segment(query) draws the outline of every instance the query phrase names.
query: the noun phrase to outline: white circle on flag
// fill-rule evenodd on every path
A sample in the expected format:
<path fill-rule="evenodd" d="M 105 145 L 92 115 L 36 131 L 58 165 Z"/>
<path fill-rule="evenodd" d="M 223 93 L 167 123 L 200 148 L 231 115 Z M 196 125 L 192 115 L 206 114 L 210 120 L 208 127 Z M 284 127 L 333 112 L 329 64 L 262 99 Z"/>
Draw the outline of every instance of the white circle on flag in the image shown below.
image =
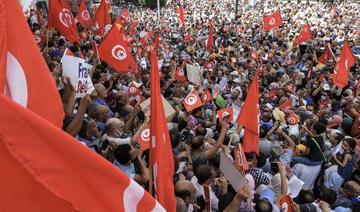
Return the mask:
<path fill-rule="evenodd" d="M 294 125 L 296 121 L 294 117 L 288 117 L 287 120 L 289 124 Z"/>
<path fill-rule="evenodd" d="M 274 25 L 276 21 L 274 17 L 272 17 L 269 22 L 269 25 Z"/>
<path fill-rule="evenodd" d="M 203 100 L 207 100 L 207 94 L 204 94 L 203 96 Z"/>
<path fill-rule="evenodd" d="M 147 128 L 143 130 L 141 134 L 142 135 L 140 135 L 142 140 L 148 142 L 150 139 L 150 130 L 151 129 Z"/>
<path fill-rule="evenodd" d="M 7 52 L 7 54 L 6 81 L 7 81 L 5 89 L 5 95 L 11 98 L 11 99 L 24 107 L 27 107 L 28 101 L 28 86 L 26 77 L 25 72 L 22 67 L 21 65 L 15 56 L 9 52 Z"/>
<path fill-rule="evenodd" d="M 105 33 L 108 33 L 112 27 L 112 25 L 111 24 L 107 24 L 105 27 Z"/>
<path fill-rule="evenodd" d="M 285 202 L 281 204 L 281 211 L 284 212 L 288 212 L 288 203 Z"/>
<path fill-rule="evenodd" d="M 64 26 L 68 28 L 69 27 L 73 24 L 72 21 L 72 16 L 70 10 L 66 9 L 68 8 L 63 8 L 59 13 L 59 19 L 60 21 Z"/>
<path fill-rule="evenodd" d="M 83 19 L 86 21 L 88 21 L 90 19 L 90 15 L 88 11 L 86 10 L 84 10 L 81 14 Z"/>
<path fill-rule="evenodd" d="M 124 60 L 127 56 L 127 55 L 126 51 L 124 47 L 120 45 L 115 45 L 112 49 L 112 55 L 115 59 L 120 60 Z"/>
<path fill-rule="evenodd" d="M 222 118 L 224 118 L 230 115 L 230 113 L 226 111 L 225 111 L 222 116 Z"/>
<path fill-rule="evenodd" d="M 190 106 L 195 104 L 197 102 L 197 98 L 194 94 L 190 94 L 186 97 L 185 102 L 186 104 L 190 105 Z"/>
<path fill-rule="evenodd" d="M 184 72 L 183 69 L 180 69 L 178 72 L 179 77 L 180 76 L 184 76 Z"/>
<path fill-rule="evenodd" d="M 131 87 L 130 86 L 129 91 L 131 94 L 135 94 L 137 90 L 135 87 Z"/>

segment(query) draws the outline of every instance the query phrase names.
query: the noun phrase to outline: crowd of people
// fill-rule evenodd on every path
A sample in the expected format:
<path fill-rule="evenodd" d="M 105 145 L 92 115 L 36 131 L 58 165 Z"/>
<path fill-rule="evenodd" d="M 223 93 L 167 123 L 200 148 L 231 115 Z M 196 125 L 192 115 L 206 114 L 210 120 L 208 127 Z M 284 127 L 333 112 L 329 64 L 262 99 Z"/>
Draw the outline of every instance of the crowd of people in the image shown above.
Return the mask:
<path fill-rule="evenodd" d="M 230 0 L 216 1 L 191 0 L 180 2 L 185 12 L 186 27 L 181 27 L 176 9 L 179 2 L 168 1 L 161 11 L 160 20 L 157 11 L 123 2 L 120 6 L 129 10 L 128 28 L 135 19 L 138 23 L 131 45 L 133 56 L 138 65 L 137 70 L 120 74 L 95 56 L 92 46 L 93 40 L 100 44 L 103 36 L 92 36 L 91 28 L 85 30 L 89 36 L 81 37 L 79 43 L 71 44 L 56 30 L 41 26 L 35 17 L 37 13 L 31 11 L 28 18 L 32 32 L 48 38 L 39 47 L 53 75 L 62 98 L 65 114 L 63 130 L 102 156 L 145 188 L 149 186 L 148 150 L 143 151 L 139 148 L 138 135 L 152 117 L 147 117 L 140 105 L 141 101 L 129 95 L 129 84 L 134 81 L 140 86 L 142 100 L 150 97 L 150 60 L 145 46 L 139 42 L 141 32 L 153 32 L 161 38 L 157 53 L 161 63 L 161 93 L 176 111 L 167 118 L 175 165 L 174 178 L 177 211 L 207 211 L 203 185 L 210 185 L 210 203 L 212 211 L 286 211 L 279 201 L 287 194 L 293 203 L 288 206 L 295 211 L 360 211 L 360 170 L 358 138 L 360 134 L 360 68 L 358 63 L 350 68 L 348 85 L 341 89 L 335 86 L 332 80 L 333 72 L 344 41 L 348 41 L 355 56 L 360 54 L 360 5 L 355 3 L 328 4 L 315 2 L 278 1 L 264 0 L 253 6 L 247 1 L 239 1 L 239 12 L 235 17 L 235 2 Z M 244 173 L 248 184 L 236 192 L 219 168 L 221 151 L 233 159 L 233 148 L 243 140 L 244 129 L 235 122 L 247 95 L 247 91 L 256 72 L 261 66 L 263 70 L 259 76 L 259 106 L 260 112 L 259 141 L 259 153 L 249 151 L 245 154 L 249 169 Z M 61 59 L 67 47 L 77 56 L 83 55 L 92 66 L 91 77 L 96 91 L 80 99 L 75 99 L 75 90 L 69 79 L 62 76 Z M 217 98 L 187 113 L 183 106 L 183 100 L 195 88 L 202 97 L 207 90 Z M 175 80 L 175 72 L 182 67 L 186 75 L 185 63 L 200 67 L 201 83 L 196 85 L 188 81 Z M 277 9 L 281 10 L 283 25 L 276 29 L 264 33 L 261 18 Z M 299 45 L 292 43 L 306 22 L 311 25 L 312 39 Z M 217 110 L 231 107 L 237 112 L 230 122 L 218 119 Z M 214 45 L 211 52 L 207 52 L 206 40 L 209 33 L 209 20 L 215 26 Z M 334 55 L 324 64 L 317 60 L 325 51 L 330 46 Z M 280 111 L 280 105 L 290 101 L 290 107 Z M 290 114 L 295 114 L 296 124 L 287 119 Z M 258 58 L 251 56 L 254 51 L 258 53 Z M 113 22 L 119 14 L 112 14 Z"/>

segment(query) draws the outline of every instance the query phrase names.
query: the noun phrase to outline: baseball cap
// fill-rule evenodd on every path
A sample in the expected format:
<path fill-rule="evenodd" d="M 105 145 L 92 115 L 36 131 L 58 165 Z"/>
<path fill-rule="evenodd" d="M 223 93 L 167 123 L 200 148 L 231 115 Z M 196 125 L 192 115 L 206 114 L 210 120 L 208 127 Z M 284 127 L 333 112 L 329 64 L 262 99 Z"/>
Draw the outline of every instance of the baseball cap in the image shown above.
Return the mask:
<path fill-rule="evenodd" d="M 260 198 L 258 199 L 267 199 L 273 206 L 275 199 L 275 195 L 274 193 L 271 189 L 267 188 L 265 189 L 263 189 L 260 193 Z"/>

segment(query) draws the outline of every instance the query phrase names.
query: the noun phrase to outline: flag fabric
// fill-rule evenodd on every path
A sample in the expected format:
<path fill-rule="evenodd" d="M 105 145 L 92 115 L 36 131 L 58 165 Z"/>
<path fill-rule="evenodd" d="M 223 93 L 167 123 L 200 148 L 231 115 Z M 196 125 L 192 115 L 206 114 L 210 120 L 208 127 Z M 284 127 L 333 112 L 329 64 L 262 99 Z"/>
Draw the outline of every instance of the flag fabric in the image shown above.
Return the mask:
<path fill-rule="evenodd" d="M 212 50 L 214 41 L 214 25 L 211 21 L 209 24 L 209 34 L 207 42 L 207 50 L 209 54 Z"/>
<path fill-rule="evenodd" d="M 184 69 L 186 65 L 186 62 L 184 62 L 177 70 L 176 68 L 174 79 L 180 81 L 187 81 L 187 79 L 185 75 Z"/>
<path fill-rule="evenodd" d="M 128 20 L 129 16 L 129 12 L 127 8 L 126 8 L 122 10 L 120 14 L 120 17 L 125 18 L 123 19 Z"/>
<path fill-rule="evenodd" d="M 287 120 L 286 118 L 288 124 L 291 125 L 295 125 L 299 123 L 300 121 L 300 120 L 297 115 L 293 112 L 292 112 L 287 116 Z"/>
<path fill-rule="evenodd" d="M 8 0 L 0 0 L 0 15 L 1 35 L 0 41 L 1 45 L 0 52 L 0 92 L 8 96 L 14 101 L 39 115 L 59 127 L 62 126 L 64 114 L 61 99 L 53 78 L 35 42 L 32 34 L 24 16 L 18 1 Z"/>
<path fill-rule="evenodd" d="M 187 112 L 189 112 L 197 108 L 202 106 L 203 105 L 201 99 L 198 94 L 198 93 L 194 88 L 187 96 L 184 100 L 183 104 Z"/>
<path fill-rule="evenodd" d="M 217 114 L 220 121 L 221 121 L 225 118 L 228 117 L 228 122 L 231 123 L 233 119 L 233 108 L 231 107 L 229 107 L 218 111 Z"/>
<path fill-rule="evenodd" d="M 326 48 L 325 52 L 320 56 L 318 60 L 323 64 L 327 64 L 326 63 L 330 58 L 332 58 L 332 54 L 330 49 L 327 45 L 325 48 Z"/>
<path fill-rule="evenodd" d="M 240 170 L 244 172 L 248 170 L 249 169 L 247 161 L 241 144 L 240 143 L 235 146 L 233 151 L 234 153 L 234 166 L 240 168 Z"/>
<path fill-rule="evenodd" d="M 139 142 L 140 148 L 143 152 L 144 151 L 150 148 L 150 124 L 147 124 L 145 128 L 141 130 L 142 131 L 138 134 L 137 139 L 138 144 Z"/>
<path fill-rule="evenodd" d="M 132 37 L 136 36 L 135 35 L 135 30 L 138 24 L 138 23 L 135 19 L 131 24 L 129 28 L 129 35 Z"/>
<path fill-rule="evenodd" d="M 72 43 L 77 42 L 79 41 L 78 37 L 76 33 L 77 31 L 75 21 L 73 16 L 66 1 L 60 0 L 52 0 L 50 1 L 49 2 L 49 7 L 48 26 L 51 27 L 56 28 L 61 34 L 65 36 L 68 41 Z"/>
<path fill-rule="evenodd" d="M 129 91 L 130 96 L 136 96 L 140 94 L 141 92 L 141 91 L 134 82 L 131 82 L 129 86 L 128 93 Z"/>
<path fill-rule="evenodd" d="M 155 197 L 164 208 L 168 211 L 176 211 L 176 202 L 174 192 L 173 178 L 174 170 L 174 164 L 171 143 L 162 101 L 160 83 L 160 79 L 158 65 L 158 59 L 155 51 L 150 51 L 151 73 L 151 84 L 150 115 L 150 135 L 151 139 L 150 156 L 150 164 L 152 168 Z"/>
<path fill-rule="evenodd" d="M 85 4 L 85 0 L 82 0 L 80 5 L 77 17 L 77 19 L 81 25 L 85 28 L 88 28 L 92 23 L 92 21 L 88 10 L 87 9 Z"/>
<path fill-rule="evenodd" d="M 203 104 L 204 104 L 213 100 L 212 96 L 209 90 L 206 90 L 203 94 L 202 96 L 202 100 Z"/>
<path fill-rule="evenodd" d="M 119 29 L 116 27 L 112 27 L 112 28 L 100 45 L 98 49 L 100 57 L 103 60 L 111 66 L 117 71 L 121 73 L 128 71 L 130 63 L 131 63 L 131 54 L 129 50 L 129 47 L 126 41 L 125 42 L 119 32 Z"/>
<path fill-rule="evenodd" d="M 299 34 L 295 39 L 294 43 L 296 44 L 294 45 L 298 45 L 302 43 L 312 39 L 311 29 L 309 28 L 311 28 L 309 23 L 306 23 L 302 30 L 301 30 Z"/>
<path fill-rule="evenodd" d="M 179 21 L 180 27 L 181 27 L 185 29 L 186 27 L 184 14 L 184 10 L 182 6 L 181 5 L 177 6 L 177 7 L 176 11 L 179 17 Z"/>
<path fill-rule="evenodd" d="M 96 35 L 102 35 L 106 32 L 106 28 L 111 25 L 111 20 L 110 15 L 109 8 L 107 0 L 102 0 L 95 16 L 93 22 L 93 29 Z"/>
<path fill-rule="evenodd" d="M 348 72 L 351 66 L 353 66 L 356 62 L 354 55 L 352 53 L 351 48 L 348 42 L 349 41 L 345 41 L 342 50 L 340 54 L 340 57 L 336 64 L 333 76 L 333 82 L 337 87 L 341 89 L 346 86 L 348 85 L 348 81 L 349 75 L 348 77 Z"/>
<path fill-rule="evenodd" d="M 280 26 L 284 23 L 282 23 L 281 13 L 279 9 L 272 13 L 274 14 L 268 15 L 263 17 L 263 25 L 264 31 L 267 31 L 278 28 Z"/>
<path fill-rule="evenodd" d="M 255 75 L 250 86 L 248 90 L 248 94 L 244 103 L 241 108 L 241 110 L 237 119 L 237 123 L 243 126 L 245 130 L 243 141 L 243 146 L 244 152 L 254 152 L 259 153 L 259 102 L 258 79 L 259 71 L 256 71 Z"/>
<path fill-rule="evenodd" d="M 0 149 L 1 159 L 0 163 L 3 171 L 0 186 L 2 190 L 1 196 L 2 202 L 1 211 L 87 211 L 91 212 L 106 211 L 166 211 L 143 188 L 113 165 L 69 135 L 54 126 L 44 119 L 14 103 L 0 93 L 0 115 L 3 120 L 0 124 Z"/>
<path fill-rule="evenodd" d="M 292 107 L 292 102 L 289 98 L 288 100 L 282 103 L 279 107 L 280 110 L 284 112 L 289 112 L 289 111 L 293 106 Z"/>

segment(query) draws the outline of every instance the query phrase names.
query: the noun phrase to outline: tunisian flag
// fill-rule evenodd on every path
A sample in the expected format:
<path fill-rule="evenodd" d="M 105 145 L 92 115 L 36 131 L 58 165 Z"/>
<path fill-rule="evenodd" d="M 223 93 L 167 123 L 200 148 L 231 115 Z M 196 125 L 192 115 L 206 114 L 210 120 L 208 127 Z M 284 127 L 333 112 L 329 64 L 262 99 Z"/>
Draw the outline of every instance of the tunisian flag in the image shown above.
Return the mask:
<path fill-rule="evenodd" d="M 333 79 L 333 82 L 337 87 L 341 89 L 347 85 L 348 85 L 348 71 L 356 62 L 354 55 L 353 55 L 349 44 L 347 40 L 346 42 L 345 40 L 343 48 L 341 52 L 340 57 L 335 67 Z"/>
<path fill-rule="evenodd" d="M 326 48 L 325 52 L 320 56 L 318 60 L 323 64 L 327 64 L 325 63 L 333 56 L 329 47 L 328 46 L 324 47 Z"/>
<path fill-rule="evenodd" d="M 88 28 L 92 23 L 92 22 L 89 12 L 86 7 L 85 2 L 85 0 L 82 0 L 80 6 L 77 17 L 77 19 L 84 28 Z"/>
<path fill-rule="evenodd" d="M 181 5 L 179 5 L 176 10 L 177 14 L 178 14 L 179 18 L 180 27 L 186 28 L 184 13 L 184 10 Z"/>
<path fill-rule="evenodd" d="M 129 49 L 128 43 L 123 39 L 119 29 L 118 27 L 114 26 L 107 35 L 100 45 L 98 49 L 100 56 L 101 59 L 103 60 L 115 69 L 120 73 L 122 73 L 129 70 L 129 65 L 130 65 L 132 61 L 131 56 L 132 58 L 131 53 Z"/>
<path fill-rule="evenodd" d="M 0 0 L 0 57 L 0 92 L 8 96 L 14 101 L 25 107 L 59 127 L 63 126 L 62 125 L 64 114 L 61 100 L 53 78 L 34 40 L 31 32 L 21 9 L 18 1 L 8 0 Z"/>
<path fill-rule="evenodd" d="M 209 36 L 207 42 L 207 50 L 209 54 L 212 50 L 214 41 L 214 24 L 211 22 L 210 21 L 209 28 Z"/>
<path fill-rule="evenodd" d="M 198 90 L 193 89 L 187 96 L 184 100 L 184 106 L 187 112 L 189 112 L 197 108 L 202 106 L 203 104 L 201 99 L 197 91 Z"/>
<path fill-rule="evenodd" d="M 2 119 L 0 123 L 0 153 L 1 157 L 0 164 L 2 171 L 0 186 L 2 190 L 0 196 L 2 203 L 0 207 L 1 211 L 87 211 L 91 212 L 106 211 L 165 211 L 159 203 L 155 200 L 139 185 L 102 157 L 67 134 L 32 112 L 23 108 L 6 97 L 0 94 L 0 115 Z"/>
<path fill-rule="evenodd" d="M 269 15 L 263 17 L 263 23 L 264 31 L 267 31 L 278 28 L 280 26 L 283 24 L 282 21 L 280 10 L 278 8 L 273 14 Z"/>
<path fill-rule="evenodd" d="M 309 28 L 311 28 L 309 23 L 306 23 L 304 27 L 299 34 L 295 39 L 295 45 L 298 45 L 304 42 L 312 39 L 311 29 Z"/>
<path fill-rule="evenodd" d="M 111 21 L 109 9 L 109 3 L 107 3 L 107 0 L 102 0 L 93 21 L 93 29 L 97 35 L 102 35 L 104 34 L 106 30 L 104 29 L 107 27 L 111 27 Z"/>
<path fill-rule="evenodd" d="M 78 37 L 76 33 L 77 31 L 75 21 L 73 16 L 66 1 L 62 0 L 53 0 L 49 1 L 49 9 L 48 26 L 56 28 L 61 34 L 65 36 L 68 41 L 72 43 L 77 42 L 79 41 Z"/>
<path fill-rule="evenodd" d="M 150 156 L 150 164 L 152 168 L 153 179 L 156 198 L 167 211 L 176 211 L 176 202 L 174 192 L 173 180 L 174 168 L 174 164 L 171 143 L 165 115 L 162 102 L 160 85 L 160 81 L 158 65 L 158 59 L 156 54 L 153 50 L 150 52 L 151 70 L 151 100 L 150 109 L 151 113 L 150 124 L 150 135 L 151 139 Z"/>
<path fill-rule="evenodd" d="M 254 152 L 259 153 L 259 100 L 258 83 L 258 79 L 259 71 L 257 71 L 250 86 L 248 90 L 248 94 L 237 119 L 237 123 L 243 126 L 245 132 L 242 145 L 243 145 L 244 152 Z"/>

